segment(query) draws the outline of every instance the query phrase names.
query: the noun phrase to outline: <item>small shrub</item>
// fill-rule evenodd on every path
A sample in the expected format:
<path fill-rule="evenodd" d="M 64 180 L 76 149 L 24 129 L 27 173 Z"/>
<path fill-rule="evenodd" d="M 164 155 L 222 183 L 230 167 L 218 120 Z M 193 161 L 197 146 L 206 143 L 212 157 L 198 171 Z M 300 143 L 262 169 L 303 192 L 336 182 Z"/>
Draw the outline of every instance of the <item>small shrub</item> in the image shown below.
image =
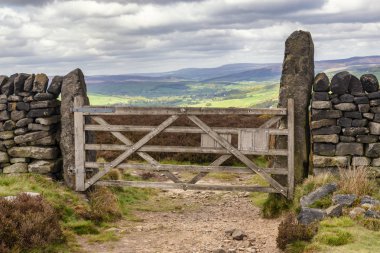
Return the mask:
<path fill-rule="evenodd" d="M 351 233 L 338 229 L 331 229 L 333 230 L 325 231 L 323 232 L 318 234 L 315 239 L 319 242 L 330 246 L 339 246 L 347 244 L 353 241 L 353 237 Z"/>
<path fill-rule="evenodd" d="M 121 213 L 116 196 L 114 195 L 112 191 L 105 187 L 94 187 L 89 193 L 89 202 L 91 209 L 91 213 L 93 220 L 100 222 L 101 221 L 113 221 L 118 219 L 121 217 Z"/>
<path fill-rule="evenodd" d="M 262 213 L 263 211 L 263 217 L 266 218 L 275 218 L 280 216 L 283 211 L 287 210 L 291 207 L 292 203 L 291 201 L 287 199 L 283 196 L 279 194 L 269 194 L 268 197 L 263 204 Z"/>
<path fill-rule="evenodd" d="M 294 213 L 289 213 L 285 218 L 280 224 L 278 230 L 278 235 L 276 239 L 277 247 L 283 250 L 286 249 L 287 245 L 294 242 L 299 241 L 309 241 L 315 236 L 318 231 L 318 225 L 315 223 L 308 225 L 299 224 Z"/>
<path fill-rule="evenodd" d="M 296 241 L 290 244 L 287 244 L 286 249 L 285 247 L 285 252 L 288 253 L 303 253 L 305 249 L 308 244 L 307 242 L 303 241 Z"/>
<path fill-rule="evenodd" d="M 376 183 L 371 179 L 367 168 L 363 166 L 357 166 L 359 167 L 354 167 L 347 169 L 340 169 L 340 179 L 338 183 L 340 192 L 347 194 L 355 194 L 359 196 L 362 195 L 372 195 L 372 194 L 376 188 Z"/>
<path fill-rule="evenodd" d="M 0 197 L 0 251 L 3 252 L 18 250 L 24 250 L 36 248 L 43 248 L 53 243 L 57 243 L 63 240 L 63 235 L 59 223 L 58 216 L 54 208 L 51 206 L 40 197 L 32 197 L 26 194 L 22 194 L 12 201 L 8 201 Z"/>
<path fill-rule="evenodd" d="M 380 231 L 380 219 L 372 218 L 361 218 L 363 219 L 359 219 L 358 222 L 359 224 L 370 230 L 376 231 Z"/>

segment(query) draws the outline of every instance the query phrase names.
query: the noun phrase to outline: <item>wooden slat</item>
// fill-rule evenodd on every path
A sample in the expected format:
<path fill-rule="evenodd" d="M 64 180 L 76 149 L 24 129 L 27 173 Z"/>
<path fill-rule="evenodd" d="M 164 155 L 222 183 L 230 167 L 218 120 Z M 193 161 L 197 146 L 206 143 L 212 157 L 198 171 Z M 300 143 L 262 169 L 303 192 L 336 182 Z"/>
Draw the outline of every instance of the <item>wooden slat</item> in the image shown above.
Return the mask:
<path fill-rule="evenodd" d="M 261 108 L 263 109 L 255 108 L 203 108 L 189 107 L 185 108 L 171 107 L 159 107 L 161 108 L 153 107 L 115 107 L 93 106 L 82 106 L 84 107 L 74 108 L 73 111 L 82 112 L 86 115 L 233 115 L 231 114 L 240 115 L 261 115 L 265 114 L 270 115 L 287 115 L 286 108 Z"/>
<path fill-rule="evenodd" d="M 282 194 L 286 196 L 287 196 L 287 193 L 285 188 L 264 171 L 260 168 L 256 166 L 253 162 L 242 153 L 221 137 L 196 116 L 188 116 L 189 119 L 201 128 L 204 132 L 208 134 L 213 138 L 233 155 L 255 172 L 265 179 L 267 182 Z"/>
<path fill-rule="evenodd" d="M 259 128 L 268 128 L 279 122 L 282 118 L 282 116 L 275 116 L 271 118 L 260 126 Z"/>
<path fill-rule="evenodd" d="M 211 165 L 206 166 L 194 165 L 180 165 L 160 164 L 157 166 L 141 163 L 122 163 L 117 166 L 117 168 L 122 169 L 133 169 L 140 170 L 159 171 L 161 172 L 166 170 L 170 171 L 174 171 L 205 172 L 223 172 L 243 174 L 252 174 L 253 172 L 252 170 L 246 167 L 222 166 L 218 166 L 216 163 Z M 261 168 L 269 174 L 286 175 L 289 171 L 285 168 Z M 107 163 L 88 162 L 84 163 L 86 168 L 104 168 Z"/>
<path fill-rule="evenodd" d="M 288 136 L 288 170 L 289 170 L 288 175 L 288 197 L 289 199 L 293 199 L 294 195 L 294 154 L 295 150 L 294 133 L 294 104 L 294 100 L 292 99 L 288 99 L 288 112 L 287 121 L 289 133 Z"/>
<path fill-rule="evenodd" d="M 88 124 L 84 126 L 86 131 L 103 131 L 110 132 L 108 131 L 123 132 L 149 132 L 153 130 L 155 126 L 128 125 L 102 125 Z M 174 127 L 169 127 L 162 132 L 167 133 L 193 133 L 195 134 L 204 132 L 202 130 L 196 127 L 190 127 L 172 126 Z M 240 130 L 246 130 L 244 129 L 250 130 L 255 128 L 238 128 L 216 127 L 211 128 L 218 133 L 225 134 L 238 134 Z M 270 135 L 288 135 L 288 130 L 286 129 L 268 129 Z M 267 128 L 265 127 L 259 127 L 262 128 Z"/>
<path fill-rule="evenodd" d="M 131 141 L 124 135 L 119 132 L 116 132 L 114 131 L 110 133 L 122 142 L 127 145 L 133 145 L 133 142 Z M 159 163 L 152 157 L 148 154 L 144 152 L 137 152 L 137 154 L 149 163 L 155 166 L 159 165 Z M 175 183 L 179 183 L 181 182 L 175 175 L 168 171 L 163 171 L 164 174 Z M 97 117 L 92 117 L 93 120 L 99 124 L 104 127 L 109 126 L 109 125 L 103 118 Z"/>
<path fill-rule="evenodd" d="M 217 185 L 203 184 L 173 183 L 149 182 L 129 181 L 105 180 L 96 182 L 96 185 L 107 186 L 120 186 L 141 187 L 145 187 L 165 189 L 172 189 L 195 190 L 200 190 L 223 191 L 231 191 L 252 192 L 260 192 L 277 193 L 278 191 L 271 187 L 252 186 L 230 185 Z"/>
<path fill-rule="evenodd" d="M 205 148 L 201 147 L 179 146 L 167 146 L 151 145 L 147 145 L 140 148 L 139 151 L 147 152 L 178 153 L 198 153 L 221 154 L 229 154 L 229 151 L 223 148 Z M 120 151 L 124 151 L 132 146 L 127 145 L 109 144 L 85 144 L 85 150 Z M 247 155 L 265 155 L 284 156 L 288 156 L 288 149 L 269 149 L 268 152 L 244 150 L 240 152 Z"/>
<path fill-rule="evenodd" d="M 105 167 L 104 170 L 100 171 L 96 174 L 90 179 L 86 182 L 86 186 L 90 186 L 93 184 L 113 168 L 122 162 L 127 158 L 134 153 L 140 148 L 154 137 L 157 135 L 164 129 L 174 122 L 179 116 L 175 115 L 174 115 L 172 116 L 171 116 L 152 131 L 146 135 L 124 152 L 120 155 L 114 160 Z"/>
<path fill-rule="evenodd" d="M 207 167 L 213 166 L 217 166 L 217 167 L 224 163 L 226 161 L 232 156 L 230 155 L 222 155 L 213 162 Z M 199 174 L 194 177 L 190 180 L 189 179 L 188 183 L 193 184 L 194 184 L 207 175 L 210 172 L 200 172 Z"/>
<path fill-rule="evenodd" d="M 84 117 L 82 112 L 74 112 L 74 127 L 75 143 L 74 141 L 75 149 L 75 185 L 76 191 L 85 191 L 85 180 L 86 174 L 84 165 L 85 161 L 85 151 L 84 146 L 85 142 L 84 125 Z M 82 97 L 76 96 L 74 99 L 74 106 L 80 106 L 84 104 L 84 101 Z"/>

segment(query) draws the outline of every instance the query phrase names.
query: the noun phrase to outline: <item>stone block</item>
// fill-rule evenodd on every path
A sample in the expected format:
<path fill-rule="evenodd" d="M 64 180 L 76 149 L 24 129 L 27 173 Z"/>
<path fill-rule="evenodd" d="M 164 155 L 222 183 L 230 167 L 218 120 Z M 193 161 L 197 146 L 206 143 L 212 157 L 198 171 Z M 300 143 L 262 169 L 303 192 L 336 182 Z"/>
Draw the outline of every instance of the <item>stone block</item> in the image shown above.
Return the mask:
<path fill-rule="evenodd" d="M 55 108 L 45 108 L 41 109 L 32 109 L 27 113 L 27 117 L 30 118 L 46 117 L 51 116 L 56 113 L 56 112 Z"/>
<path fill-rule="evenodd" d="M 354 97 L 354 102 L 357 104 L 369 104 L 369 100 L 368 97 L 364 96 L 362 97 Z"/>
<path fill-rule="evenodd" d="M 349 158 L 346 156 L 330 156 L 332 157 L 326 156 L 322 156 L 314 155 L 313 158 L 313 163 L 314 167 L 347 167 L 349 164 Z"/>
<path fill-rule="evenodd" d="M 369 143 L 371 144 L 366 144 L 365 155 L 366 156 L 372 158 L 376 158 L 380 157 L 380 143 Z"/>
<path fill-rule="evenodd" d="M 326 210 L 326 215 L 329 217 L 338 217 L 342 216 L 343 212 L 343 205 L 338 204 L 330 206 Z"/>
<path fill-rule="evenodd" d="M 313 135 L 313 142 L 332 143 L 338 143 L 339 141 L 339 136 L 336 134 L 332 134 L 330 135 Z"/>
<path fill-rule="evenodd" d="M 47 136 L 37 140 L 36 141 L 28 142 L 29 145 L 38 146 L 42 145 L 43 146 L 52 146 L 57 144 L 57 142 L 56 138 L 54 134 Z"/>
<path fill-rule="evenodd" d="M 0 163 L 7 163 L 9 162 L 9 158 L 7 153 L 5 152 L 0 152 Z"/>
<path fill-rule="evenodd" d="M 360 77 L 360 79 L 361 83 L 364 90 L 369 93 L 373 92 L 377 92 L 379 89 L 379 84 L 377 79 L 375 75 L 371 74 L 365 74 Z"/>
<path fill-rule="evenodd" d="M 3 125 L 3 129 L 6 131 L 10 131 L 14 130 L 16 126 L 15 127 L 15 122 L 11 120 L 6 120 L 8 121 L 5 121 Z"/>
<path fill-rule="evenodd" d="M 13 157 L 25 157 L 37 159 L 43 159 L 41 160 L 49 159 L 47 160 L 55 159 L 58 157 L 59 151 L 56 147 L 42 147 L 30 146 L 26 146 L 24 147 L 14 147 L 8 150 L 8 154 Z"/>
<path fill-rule="evenodd" d="M 380 123 L 372 122 L 371 122 L 367 125 L 369 125 L 369 130 L 371 134 L 376 135 L 380 135 Z"/>
<path fill-rule="evenodd" d="M 331 81 L 331 89 L 332 93 L 340 95 L 342 95 L 346 93 L 348 93 L 348 89 L 351 77 L 351 75 L 349 72 L 345 71 L 342 71 L 344 72 L 340 72 L 334 75 Z"/>
<path fill-rule="evenodd" d="M 371 165 L 376 167 L 380 167 L 380 158 L 376 158 L 372 159 Z"/>
<path fill-rule="evenodd" d="M 28 164 L 26 163 L 17 163 L 13 164 L 3 168 L 3 173 L 5 174 L 22 173 L 27 173 L 28 171 Z"/>
<path fill-rule="evenodd" d="M 323 127 L 329 126 L 333 126 L 336 125 L 336 119 L 321 119 L 323 120 L 313 121 L 312 121 L 310 125 L 311 129 L 317 129 Z"/>
<path fill-rule="evenodd" d="M 0 104 L 0 111 L 7 110 L 7 104 Z"/>
<path fill-rule="evenodd" d="M 11 114 L 11 118 L 13 121 L 17 121 L 26 117 L 26 112 L 24 111 L 12 111 Z"/>
<path fill-rule="evenodd" d="M 350 127 L 346 128 L 343 128 L 342 131 L 343 135 L 348 136 L 354 136 L 367 134 L 369 133 L 369 129 L 365 127 Z"/>
<path fill-rule="evenodd" d="M 312 120 L 330 119 L 338 118 L 342 117 L 342 112 L 339 110 L 313 110 L 312 113 Z"/>
<path fill-rule="evenodd" d="M 330 101 L 313 101 L 312 104 L 312 108 L 315 109 L 331 109 L 332 106 Z"/>
<path fill-rule="evenodd" d="M 30 109 L 35 109 L 46 108 L 55 107 L 59 106 L 59 101 L 54 99 L 54 100 L 37 101 L 31 102 L 30 105 Z"/>
<path fill-rule="evenodd" d="M 367 104 L 359 104 L 358 107 L 359 112 L 364 113 L 365 113 L 369 112 L 370 108 L 371 107 Z"/>
<path fill-rule="evenodd" d="M 52 94 L 48 93 L 37 93 L 33 98 L 35 99 L 33 100 L 42 101 L 52 100 L 56 97 Z"/>
<path fill-rule="evenodd" d="M 374 100 L 370 100 L 369 105 L 373 107 L 379 106 L 380 104 L 380 99 L 372 99 Z"/>
<path fill-rule="evenodd" d="M 29 133 L 29 131 L 27 127 L 21 127 L 23 128 L 18 128 L 14 130 L 14 134 L 17 135 L 23 135 L 27 133 L 28 131 Z"/>
<path fill-rule="evenodd" d="M 40 73 L 42 74 L 39 74 L 35 75 L 35 78 L 33 84 L 32 92 L 42 92 L 40 93 L 46 92 L 46 87 L 47 89 L 49 79 L 48 78 L 46 74 Z"/>
<path fill-rule="evenodd" d="M 347 127 L 351 127 L 352 125 L 352 120 L 351 118 L 347 118 L 344 117 L 337 119 L 337 124 L 338 126 Z"/>
<path fill-rule="evenodd" d="M 375 113 L 380 113 L 380 107 L 378 106 L 376 107 L 372 107 L 370 108 L 370 112 Z"/>
<path fill-rule="evenodd" d="M 1 131 L 0 134 L 0 139 L 3 140 L 13 139 L 14 135 L 13 131 Z"/>
<path fill-rule="evenodd" d="M 56 97 L 58 97 L 61 92 L 62 83 L 63 81 L 63 77 L 61 76 L 55 76 L 52 80 L 51 84 L 50 85 L 46 91 L 52 94 Z"/>
<path fill-rule="evenodd" d="M 329 96 L 328 92 L 313 92 L 312 97 L 312 101 L 329 101 Z"/>
<path fill-rule="evenodd" d="M 297 217 L 299 223 L 306 225 L 316 221 L 320 221 L 321 220 L 326 216 L 326 212 L 324 210 L 313 208 L 303 207 Z"/>
<path fill-rule="evenodd" d="M 33 132 L 22 135 L 21 135 L 14 137 L 14 139 L 15 143 L 19 144 L 29 142 L 35 141 L 37 140 L 45 137 L 51 135 L 51 133 L 44 131 L 39 131 L 37 132 Z"/>
<path fill-rule="evenodd" d="M 23 118 L 25 119 L 20 119 L 20 120 L 16 122 L 16 127 L 24 127 L 28 126 L 28 124 L 33 122 L 33 119 L 29 118 Z"/>
<path fill-rule="evenodd" d="M 374 92 L 372 92 L 367 94 L 367 97 L 370 99 L 375 99 L 380 98 L 380 92 L 378 91 Z"/>
<path fill-rule="evenodd" d="M 352 165 L 355 166 L 369 166 L 371 163 L 371 159 L 367 157 L 353 157 L 352 160 Z"/>
<path fill-rule="evenodd" d="M 355 142 L 356 140 L 356 138 L 352 136 L 346 136 L 340 135 L 339 138 L 341 142 Z"/>
<path fill-rule="evenodd" d="M 25 80 L 23 90 L 27 92 L 31 91 L 32 90 L 35 77 L 35 75 L 33 74 L 31 75 Z"/>
<path fill-rule="evenodd" d="M 364 154 L 364 148 L 362 143 L 338 143 L 336 146 L 336 155 L 339 156 L 352 155 L 356 155 L 360 156 Z"/>
<path fill-rule="evenodd" d="M 336 146 L 335 144 L 325 143 L 314 143 L 313 146 L 313 153 L 318 155 L 327 156 L 334 156 L 335 154 Z"/>
<path fill-rule="evenodd" d="M 337 184 L 335 183 L 329 183 L 317 188 L 317 189 L 306 195 L 302 197 L 301 196 L 300 203 L 302 207 L 307 207 L 311 205 L 317 201 L 336 191 L 337 189 Z"/>
<path fill-rule="evenodd" d="M 7 105 L 7 110 L 11 112 L 12 111 L 18 110 L 17 109 L 17 102 L 9 102 Z"/>
<path fill-rule="evenodd" d="M 12 158 L 9 160 L 11 164 L 18 163 L 29 163 L 30 159 L 28 158 Z"/>
<path fill-rule="evenodd" d="M 334 204 L 339 204 L 343 206 L 352 206 L 352 205 L 355 201 L 357 199 L 357 195 L 353 194 L 337 194 L 333 196 L 332 200 Z"/>
<path fill-rule="evenodd" d="M 334 105 L 334 109 L 335 109 L 343 111 L 356 111 L 357 109 L 356 104 L 352 103 L 339 103 Z"/>
<path fill-rule="evenodd" d="M 54 115 L 54 116 L 43 118 L 36 118 L 35 121 L 36 123 L 44 125 L 52 125 L 57 123 L 60 122 L 60 118 L 59 115 Z"/>
<path fill-rule="evenodd" d="M 355 119 L 362 119 L 362 115 L 361 112 L 357 111 L 346 111 L 348 112 L 344 112 L 344 117 Z"/>
<path fill-rule="evenodd" d="M 352 122 L 352 127 L 363 127 L 367 126 L 368 122 L 368 120 L 366 119 L 354 119 Z"/>
<path fill-rule="evenodd" d="M 359 135 L 356 137 L 356 141 L 360 143 L 374 143 L 379 141 L 379 136 L 375 135 Z"/>
<path fill-rule="evenodd" d="M 9 96 L 8 97 L 8 101 L 11 102 L 17 102 L 22 101 L 22 97 L 21 96 L 11 95 Z"/>
<path fill-rule="evenodd" d="M 372 120 L 374 119 L 374 114 L 372 113 L 363 113 L 363 117 L 367 119 Z"/>
<path fill-rule="evenodd" d="M 55 126 L 53 125 L 45 125 L 39 124 L 31 123 L 28 125 L 28 129 L 31 131 L 49 131 L 53 129 L 54 129 Z"/>
<path fill-rule="evenodd" d="M 28 171 L 32 173 L 45 174 L 53 173 L 57 171 L 57 166 L 55 161 L 49 160 L 35 160 L 28 165 Z"/>
<path fill-rule="evenodd" d="M 9 112 L 4 110 L 5 111 L 0 111 L 0 121 L 5 121 L 10 119 L 9 114 Z"/>
<path fill-rule="evenodd" d="M 350 94 L 346 94 L 339 96 L 340 102 L 343 103 L 350 103 L 354 102 L 354 96 Z"/>
<path fill-rule="evenodd" d="M 0 97 L 0 104 L 4 104 L 8 103 L 7 96 L 3 94 L 1 94 Z"/>
<path fill-rule="evenodd" d="M 339 126 L 330 126 L 326 127 L 323 127 L 318 129 L 312 130 L 312 133 L 315 135 L 324 135 L 335 134 L 339 134 L 341 131 L 341 127 Z"/>
<path fill-rule="evenodd" d="M 16 109 L 20 111 L 29 111 L 30 107 L 30 104 L 29 103 L 21 102 L 17 102 L 16 105 Z"/>
<path fill-rule="evenodd" d="M 329 79 L 325 73 L 318 73 L 315 77 L 313 84 L 313 91 L 320 92 L 327 92 L 330 90 L 329 83 Z"/>

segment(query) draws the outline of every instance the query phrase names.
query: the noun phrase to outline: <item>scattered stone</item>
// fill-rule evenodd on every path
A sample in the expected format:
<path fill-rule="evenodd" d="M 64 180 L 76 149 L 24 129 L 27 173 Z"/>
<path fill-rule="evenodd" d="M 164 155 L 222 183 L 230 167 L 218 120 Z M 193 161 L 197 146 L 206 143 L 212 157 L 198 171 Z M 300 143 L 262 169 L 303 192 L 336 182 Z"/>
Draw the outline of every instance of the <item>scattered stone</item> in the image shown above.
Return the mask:
<path fill-rule="evenodd" d="M 349 160 L 347 156 L 334 156 L 328 157 L 330 156 L 324 156 L 314 155 L 313 158 L 313 163 L 314 167 L 347 167 L 349 163 Z"/>
<path fill-rule="evenodd" d="M 366 195 L 362 197 L 360 203 L 361 205 L 366 204 L 376 205 L 380 205 L 380 201 L 373 198 L 373 197 Z M 379 160 L 380 160 L 380 159 L 376 159 Z"/>
<path fill-rule="evenodd" d="M 339 204 L 335 204 L 337 205 L 330 206 L 330 207 L 326 209 L 326 215 L 329 217 L 338 217 L 342 216 L 343 212 L 343 206 Z"/>
<path fill-rule="evenodd" d="M 337 184 L 333 183 L 332 183 L 321 186 L 314 191 L 305 196 L 301 197 L 300 202 L 301 206 L 303 207 L 307 207 L 311 205 L 316 201 L 336 191 L 337 189 Z"/>
<path fill-rule="evenodd" d="M 232 232 L 232 234 L 231 235 L 234 240 L 243 240 L 245 236 L 246 238 L 247 236 L 242 230 L 236 229 Z"/>
<path fill-rule="evenodd" d="M 360 77 L 360 79 L 361 83 L 364 90 L 369 93 L 373 92 L 377 92 L 379 88 L 379 84 L 377 79 L 375 75 L 371 74 L 365 74 Z"/>
<path fill-rule="evenodd" d="M 314 208 L 302 207 L 300 212 L 297 218 L 299 222 L 299 223 L 307 225 L 315 221 L 319 221 L 323 219 L 326 215 L 326 212 L 323 210 Z"/>
<path fill-rule="evenodd" d="M 339 204 L 345 206 L 352 206 L 352 205 L 357 198 L 358 197 L 354 194 L 337 194 L 333 196 L 332 200 L 334 204 Z"/>
<path fill-rule="evenodd" d="M 364 217 L 369 218 L 373 218 L 380 219 L 380 213 L 376 211 L 372 210 L 366 210 L 364 213 Z"/>
<path fill-rule="evenodd" d="M 359 143 L 338 143 L 336 146 L 336 155 L 340 156 L 351 155 L 359 155 L 359 156 L 364 154 L 364 151 L 363 144 Z"/>
<path fill-rule="evenodd" d="M 57 148 L 55 147 L 40 147 L 30 146 L 27 146 L 23 147 L 15 147 L 11 148 L 8 150 L 8 154 L 13 157 L 25 157 L 37 159 L 48 159 L 48 160 L 57 158 L 59 152 Z"/>
<path fill-rule="evenodd" d="M 317 142 L 330 143 L 335 143 L 335 144 L 339 142 L 339 136 L 336 134 L 332 134 L 328 135 L 313 135 L 313 142 Z"/>
<path fill-rule="evenodd" d="M 363 215 L 366 210 L 360 207 L 354 207 L 349 213 L 349 215 L 351 219 L 355 219 L 360 216 Z"/>

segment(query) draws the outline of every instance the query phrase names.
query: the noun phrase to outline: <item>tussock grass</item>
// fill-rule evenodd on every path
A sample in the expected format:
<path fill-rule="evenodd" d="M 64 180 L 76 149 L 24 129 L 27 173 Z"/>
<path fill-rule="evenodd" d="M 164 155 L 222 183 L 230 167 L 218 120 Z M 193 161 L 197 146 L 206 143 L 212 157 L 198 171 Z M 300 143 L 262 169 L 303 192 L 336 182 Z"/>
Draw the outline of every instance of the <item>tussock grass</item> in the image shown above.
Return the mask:
<path fill-rule="evenodd" d="M 118 202 L 117 198 L 113 192 L 109 188 L 96 186 L 88 193 L 89 199 L 89 203 L 91 207 L 91 213 L 92 219 L 99 222 L 104 221 L 114 221 L 118 219 L 122 216 L 120 208 Z"/>
<path fill-rule="evenodd" d="M 365 166 L 360 166 L 354 167 L 346 169 L 339 169 L 340 179 L 338 183 L 339 187 L 339 191 L 342 193 L 351 194 L 355 194 L 359 196 L 364 195 L 372 195 L 376 188 L 376 184 L 374 180 L 370 179 L 370 175 L 368 170 Z"/>

